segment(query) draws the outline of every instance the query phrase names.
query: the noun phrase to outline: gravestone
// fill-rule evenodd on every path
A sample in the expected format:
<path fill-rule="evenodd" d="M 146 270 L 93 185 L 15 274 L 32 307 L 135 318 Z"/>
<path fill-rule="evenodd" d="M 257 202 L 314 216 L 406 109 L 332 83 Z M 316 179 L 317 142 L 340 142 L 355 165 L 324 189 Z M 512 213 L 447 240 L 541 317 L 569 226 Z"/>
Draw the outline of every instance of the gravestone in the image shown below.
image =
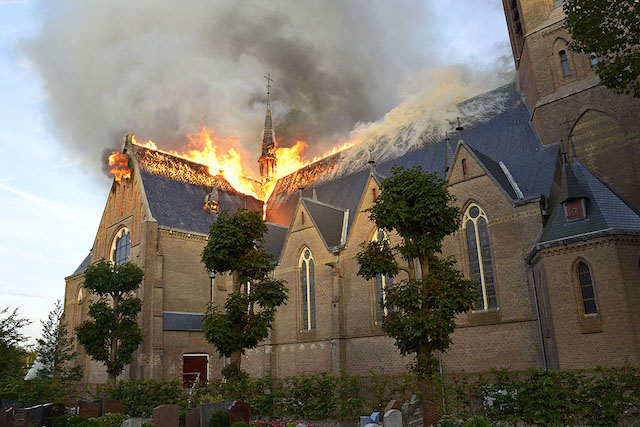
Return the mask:
<path fill-rule="evenodd" d="M 143 424 L 150 424 L 154 421 L 150 418 L 136 417 L 125 420 L 124 423 L 123 421 L 122 427 L 142 427 Z"/>
<path fill-rule="evenodd" d="M 43 414 L 42 425 L 49 427 L 53 426 L 53 421 L 55 417 L 61 416 L 65 414 L 66 406 L 61 403 L 51 403 L 43 405 Z"/>
<path fill-rule="evenodd" d="M 231 424 L 238 422 L 249 424 L 250 420 L 251 408 L 250 404 L 241 401 L 235 400 L 231 405 L 228 410 L 229 415 Z"/>
<path fill-rule="evenodd" d="M 403 427 L 402 416 L 402 412 L 396 409 L 392 409 L 384 414 L 384 427 Z"/>
<path fill-rule="evenodd" d="M 199 408 L 194 408 L 191 412 L 186 414 L 185 419 L 185 427 L 200 427 L 200 413 Z"/>
<path fill-rule="evenodd" d="M 393 409 L 400 410 L 401 412 L 402 408 L 402 405 L 396 400 L 391 400 L 387 405 L 384 411 L 384 414 Z"/>
<path fill-rule="evenodd" d="M 37 405 L 28 408 L 24 408 L 29 410 L 29 416 L 31 425 L 32 424 L 34 424 L 39 427 L 43 425 L 44 411 L 44 405 Z"/>
<path fill-rule="evenodd" d="M 162 405 L 154 408 L 153 413 L 153 423 L 154 427 L 179 427 L 180 413 L 179 405 L 173 404 L 169 404 L 167 405 Z"/>
<path fill-rule="evenodd" d="M 108 399 L 103 399 L 101 402 L 101 415 L 108 413 L 124 413 L 124 403 L 116 400 Z"/>
<path fill-rule="evenodd" d="M 81 401 L 78 405 L 78 415 L 85 418 L 100 418 L 100 404 L 95 402 L 89 402 Z"/>
<path fill-rule="evenodd" d="M 13 412 L 12 427 L 29 427 L 30 421 L 30 410 L 25 408 L 26 409 L 15 409 Z"/>
<path fill-rule="evenodd" d="M 199 405 L 200 417 L 200 427 L 209 427 L 209 421 L 213 413 L 220 411 L 228 411 L 229 407 L 233 402 L 233 400 L 226 400 L 218 402 L 203 404 Z"/>
<path fill-rule="evenodd" d="M 402 415 L 403 423 L 404 427 L 422 427 L 423 425 L 420 403 L 416 396 L 414 395 L 409 403 L 404 403 L 402 406 Z"/>
<path fill-rule="evenodd" d="M 360 427 L 364 427 L 369 424 L 372 424 L 373 422 L 373 421 L 370 416 L 366 416 L 360 416 Z"/>
<path fill-rule="evenodd" d="M 379 412 L 373 412 L 370 416 L 372 422 L 377 424 L 381 421 L 379 416 Z"/>
<path fill-rule="evenodd" d="M 367 424 L 363 427 L 379 427 L 382 425 L 380 424 L 374 423 L 370 423 L 368 424 Z"/>

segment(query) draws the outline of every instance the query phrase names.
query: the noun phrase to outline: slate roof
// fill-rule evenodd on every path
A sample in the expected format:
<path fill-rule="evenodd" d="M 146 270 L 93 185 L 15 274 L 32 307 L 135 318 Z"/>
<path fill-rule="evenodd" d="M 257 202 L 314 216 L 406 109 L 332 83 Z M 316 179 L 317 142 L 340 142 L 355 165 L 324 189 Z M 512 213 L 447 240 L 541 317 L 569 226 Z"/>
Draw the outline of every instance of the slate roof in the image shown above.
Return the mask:
<path fill-rule="evenodd" d="M 472 148 L 462 141 L 461 140 L 461 145 L 465 146 L 468 150 L 484 168 L 488 174 L 498 186 L 502 188 L 507 195 L 513 200 L 515 200 L 519 198 L 501 166 L 496 162 L 478 150 Z"/>
<path fill-rule="evenodd" d="M 85 272 L 88 268 L 90 264 L 91 258 L 91 252 L 89 252 L 89 253 L 82 262 L 77 268 L 69 277 Z"/>
<path fill-rule="evenodd" d="M 567 243 L 573 240 L 583 240 L 600 232 L 606 232 L 612 234 L 640 234 L 640 217 L 611 190 L 595 176 L 581 163 L 575 158 L 573 165 L 565 164 L 562 171 L 563 175 L 558 197 L 553 198 L 558 201 L 554 204 L 548 221 L 537 243 L 536 248 L 548 247 Z M 586 198 L 586 219 L 568 221 L 562 202 L 570 198 L 579 196 Z"/>
<path fill-rule="evenodd" d="M 275 263 L 279 260 L 288 231 L 288 227 L 283 226 L 276 224 L 270 223 L 266 223 L 268 230 L 265 236 L 265 241 L 263 247 L 265 251 L 273 255 Z"/>
<path fill-rule="evenodd" d="M 348 211 L 344 209 L 314 200 L 302 197 L 301 201 L 307 211 L 327 248 L 328 249 L 344 244 L 343 237 L 347 235 L 345 228 L 348 218 Z"/>
<path fill-rule="evenodd" d="M 487 168 L 512 199 L 518 199 L 515 192 L 499 163 L 502 162 L 506 166 L 525 199 L 542 195 L 549 197 L 558 153 L 558 145 L 543 147 L 530 122 L 531 113 L 514 84 L 509 84 L 459 104 L 461 110 L 474 103 L 481 105 L 489 102 L 496 97 L 504 99 L 503 108 L 484 120 L 465 127 L 463 135 L 465 143 Z M 321 178 L 314 183 L 319 201 L 350 211 L 348 229 L 350 230 L 371 171 L 367 168 L 358 172 L 330 180 Z M 405 167 L 421 166 L 424 170 L 436 173 L 445 178 L 446 140 L 428 142 L 397 158 L 376 164 L 376 177 L 389 176 L 393 165 Z M 291 189 L 297 186 L 289 184 L 286 191 L 277 186 L 267 204 L 267 219 L 272 222 L 289 226 L 300 195 Z M 314 163 L 304 168 L 304 176 L 313 176 Z M 302 193 L 303 197 L 311 198 L 312 188 L 305 188 Z M 291 182 L 293 174 L 285 178 Z M 449 162 L 453 161 L 450 154 Z"/>

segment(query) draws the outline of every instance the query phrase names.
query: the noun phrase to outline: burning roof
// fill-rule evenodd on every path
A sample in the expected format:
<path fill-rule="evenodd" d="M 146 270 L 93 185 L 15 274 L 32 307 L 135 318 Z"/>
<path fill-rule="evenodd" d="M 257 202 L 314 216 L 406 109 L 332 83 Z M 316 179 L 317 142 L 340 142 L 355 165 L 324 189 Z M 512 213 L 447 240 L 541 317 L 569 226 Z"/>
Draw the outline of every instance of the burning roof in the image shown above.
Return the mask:
<path fill-rule="evenodd" d="M 185 183 L 190 184 L 207 187 L 212 187 L 217 184 L 218 188 L 232 194 L 241 194 L 220 174 L 214 175 L 210 174 L 208 166 L 193 162 L 182 158 L 134 144 L 133 151 L 137 158 L 141 168 L 153 174 L 162 176 Z"/>

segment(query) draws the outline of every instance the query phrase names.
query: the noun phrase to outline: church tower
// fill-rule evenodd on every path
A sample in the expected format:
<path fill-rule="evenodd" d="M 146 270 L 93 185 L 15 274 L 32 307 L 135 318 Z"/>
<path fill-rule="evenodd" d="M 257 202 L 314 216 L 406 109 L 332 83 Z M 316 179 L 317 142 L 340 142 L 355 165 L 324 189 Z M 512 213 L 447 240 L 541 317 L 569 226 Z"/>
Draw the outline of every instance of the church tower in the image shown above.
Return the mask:
<path fill-rule="evenodd" d="M 531 121 L 544 145 L 562 143 L 566 152 L 570 138 L 575 145 L 578 156 L 585 165 L 629 204 L 640 212 L 640 186 L 636 185 L 640 178 L 640 131 L 640 101 L 630 96 L 617 95 L 611 90 L 600 85 L 595 70 L 598 65 L 598 57 L 573 52 L 568 48 L 569 34 L 564 25 L 565 15 L 562 6 L 565 0 L 502 0 L 517 74 L 518 83 L 531 112 Z"/>
<path fill-rule="evenodd" d="M 267 107 L 264 128 L 262 138 L 262 147 L 261 156 L 258 161 L 260 166 L 261 186 L 263 187 L 268 183 L 276 179 L 277 160 L 275 154 L 275 134 L 273 128 L 270 104 L 270 92 L 272 79 L 270 78 L 270 74 L 264 77 L 267 79 Z"/>

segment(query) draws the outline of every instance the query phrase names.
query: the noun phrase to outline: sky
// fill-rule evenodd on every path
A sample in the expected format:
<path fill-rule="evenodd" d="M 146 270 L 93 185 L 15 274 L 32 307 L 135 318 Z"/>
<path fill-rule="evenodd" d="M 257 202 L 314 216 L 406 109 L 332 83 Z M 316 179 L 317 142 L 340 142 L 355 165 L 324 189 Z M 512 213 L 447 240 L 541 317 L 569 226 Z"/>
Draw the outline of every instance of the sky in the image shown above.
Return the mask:
<path fill-rule="evenodd" d="M 117 11 L 101 10 L 99 14 L 89 8 L 76 27 L 68 24 L 79 18 L 55 4 L 73 5 L 74 1 L 0 0 L 0 224 L 0 307 L 18 308 L 21 315 L 33 322 L 23 330 L 33 344 L 41 334 L 41 324 L 58 299 L 64 299 L 65 278 L 75 270 L 91 249 L 111 182 L 102 172 L 103 150 L 120 145 L 118 121 L 137 128 L 144 127 L 145 121 L 158 127 L 158 136 L 184 131 L 182 126 L 159 130 L 162 124 L 157 115 L 138 114 L 141 106 L 129 112 L 114 100 L 121 94 L 108 88 L 97 95 L 83 85 L 110 81 L 113 76 L 89 65 L 122 53 L 77 45 L 94 33 L 109 37 L 110 20 L 120 20 Z M 411 76 L 429 67 L 463 63 L 473 68 L 505 70 L 513 67 L 501 0 L 406 1 L 396 10 L 383 7 L 362 13 L 368 2 L 350 0 L 349 6 L 335 6 L 339 10 L 350 12 L 358 19 L 371 19 L 373 27 L 407 21 L 407 30 L 388 31 L 389 42 L 380 47 L 380 61 L 393 61 L 397 51 L 399 67 L 379 67 L 384 70 L 377 74 L 372 72 L 377 87 L 366 92 L 356 106 L 339 97 L 332 97 L 339 109 L 300 110 L 297 120 L 304 127 L 295 129 L 287 120 L 295 109 L 297 92 L 318 90 L 302 76 L 290 76 L 291 84 L 281 83 L 283 95 L 274 107 L 277 133 L 279 122 L 285 133 L 307 132 L 331 143 L 347 136 L 348 129 L 363 120 L 377 120 L 412 92 Z M 264 85 L 261 68 L 251 75 L 249 65 L 229 62 L 216 45 L 212 46 L 189 57 L 172 57 L 179 54 L 169 49 L 154 58 L 154 66 L 174 64 L 181 58 L 194 64 L 202 62 L 203 52 L 211 52 L 211 64 L 180 70 L 182 80 L 189 81 L 188 73 L 192 72 L 202 79 L 223 60 L 229 75 L 242 76 L 248 83 L 217 76 L 207 83 L 207 90 L 225 97 L 225 111 L 234 111 L 226 116 L 208 104 L 201 107 L 217 118 L 216 131 L 243 134 L 236 123 L 246 123 L 248 133 L 259 133 L 264 114 L 262 104 L 249 101 Z M 166 111 L 190 111 L 202 104 L 193 100 L 187 87 L 167 97 Z M 162 6 L 151 24 L 153 31 L 141 38 L 169 38 L 170 22 L 166 30 L 153 22 L 162 20 Z M 325 130 L 342 115 L 342 107 L 354 116 L 331 135 Z M 318 47 L 320 53 L 329 52 L 342 43 L 340 32 L 335 31 L 336 44 Z M 83 139 L 85 121 L 102 132 Z M 287 46 L 275 44 L 275 52 L 256 64 L 262 65 Z M 340 61 L 329 60 L 321 65 L 335 67 L 335 74 L 340 74 Z M 81 75 L 61 66 L 80 63 Z M 215 14 L 234 2 L 230 0 L 209 11 Z M 133 83 L 113 80 L 121 91 Z M 304 19 L 306 11 L 297 11 L 291 19 Z M 283 69 L 293 74 L 299 65 L 294 63 Z M 154 126 L 135 131 L 154 135 Z M 81 95 L 87 91 L 96 99 L 95 104 Z M 367 102 L 373 107 L 365 110 L 355 108 Z M 416 16 L 410 16 L 412 3 L 416 6 Z M 71 41 L 61 35 L 71 30 Z M 140 81 L 154 78 L 141 73 Z M 245 102 L 241 108 L 233 105 L 241 99 Z M 144 46 L 135 55 L 145 56 Z M 126 2 L 95 2 L 107 5 Z"/>

